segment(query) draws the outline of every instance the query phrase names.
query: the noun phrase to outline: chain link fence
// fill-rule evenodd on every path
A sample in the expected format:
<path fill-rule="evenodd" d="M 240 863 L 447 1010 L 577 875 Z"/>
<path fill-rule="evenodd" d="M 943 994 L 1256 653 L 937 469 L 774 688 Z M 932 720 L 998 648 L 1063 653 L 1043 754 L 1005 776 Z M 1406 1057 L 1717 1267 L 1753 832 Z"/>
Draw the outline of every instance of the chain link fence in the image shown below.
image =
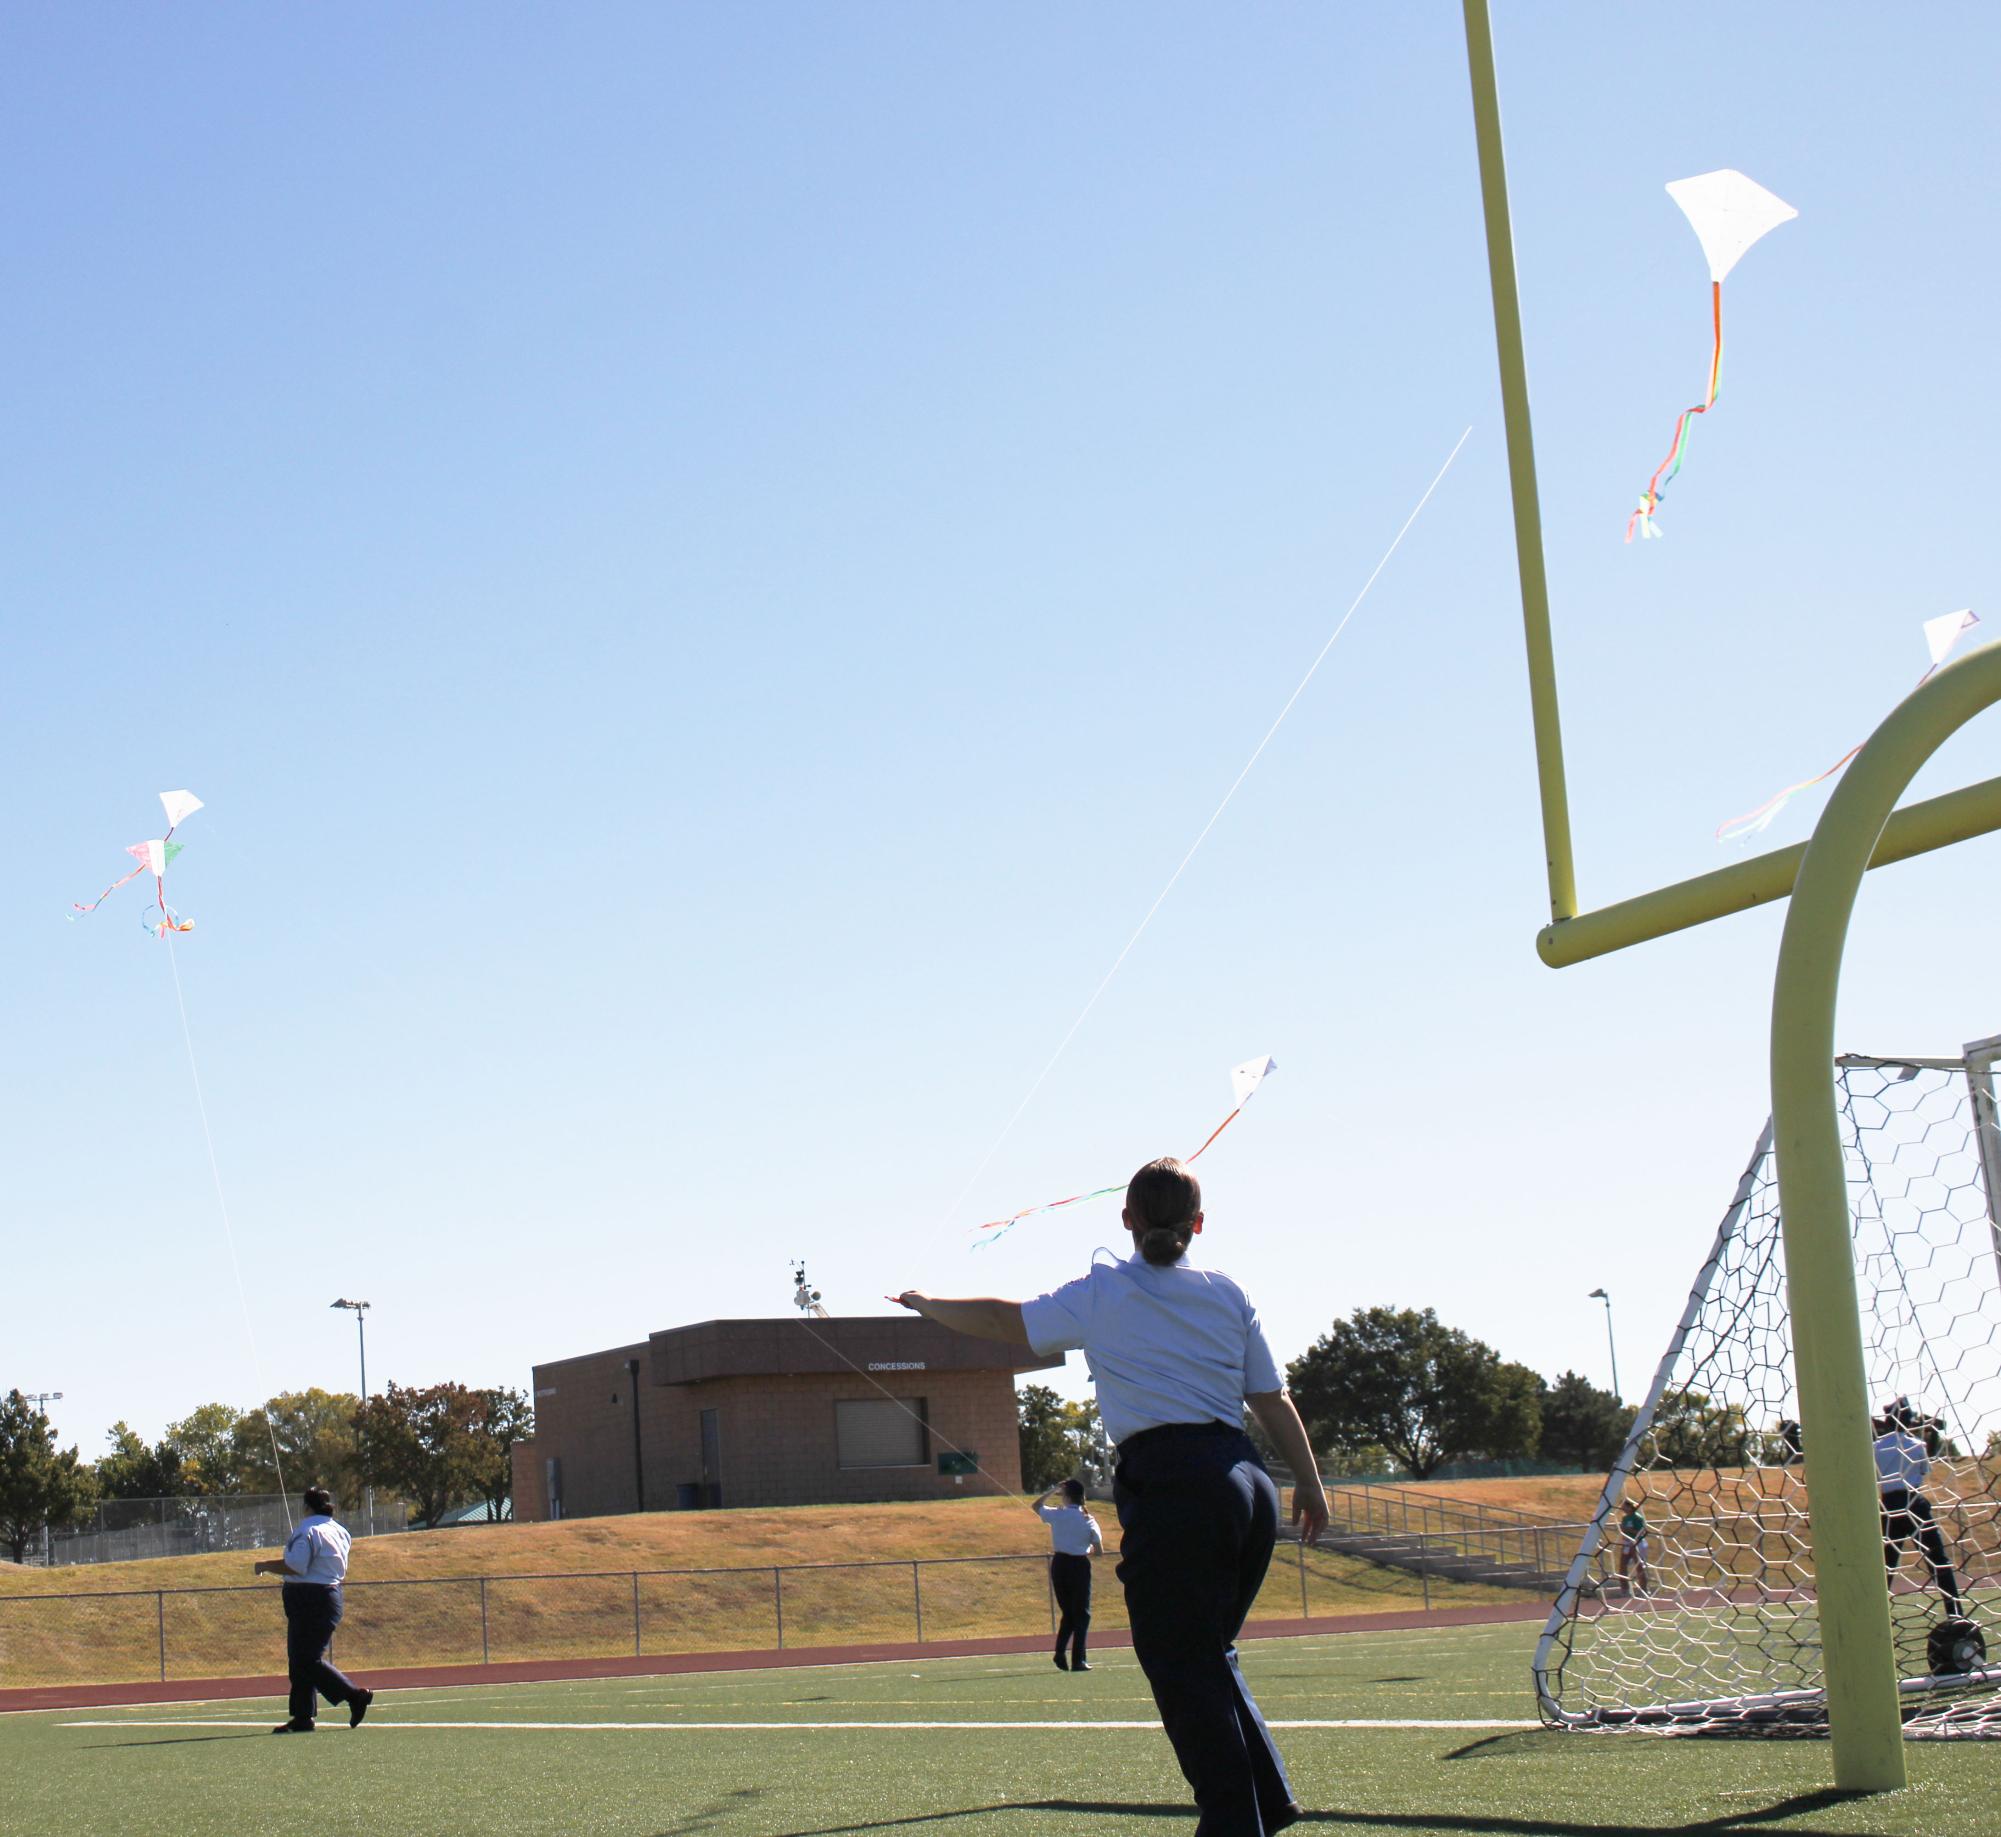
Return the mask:
<path fill-rule="evenodd" d="M 83 1524 L 38 1538 L 25 1552 L 30 1563 L 55 1567 L 273 1547 L 283 1544 L 291 1523 L 303 1509 L 295 1493 L 288 1502 L 282 1495 L 231 1495 L 106 1499 Z M 348 1527 L 354 1537 L 406 1530 L 410 1512 L 403 1502 L 376 1496 L 371 1512 L 356 1511 Z"/>
<path fill-rule="evenodd" d="M 1044 1557 L 1024 1555 L 780 1567 L 471 1577 L 350 1583 L 336 1646 L 338 1662 L 360 1670 L 937 1641 L 1053 1633 L 1057 1618 Z M 274 1674 L 284 1669 L 283 1622 L 275 1585 L 48 1595 L 0 1595 L 0 1687 L 154 1682 Z M 1251 1617 L 1268 1620 L 1367 1611 L 1370 1587 L 1390 1588 L 1389 1576 L 1335 1553 L 1282 1542 Z M 1106 1561 L 1099 1563 L 1093 1629 L 1125 1628 L 1124 1598 Z M 1383 1606 L 1416 1606 L 1406 1584 Z"/>

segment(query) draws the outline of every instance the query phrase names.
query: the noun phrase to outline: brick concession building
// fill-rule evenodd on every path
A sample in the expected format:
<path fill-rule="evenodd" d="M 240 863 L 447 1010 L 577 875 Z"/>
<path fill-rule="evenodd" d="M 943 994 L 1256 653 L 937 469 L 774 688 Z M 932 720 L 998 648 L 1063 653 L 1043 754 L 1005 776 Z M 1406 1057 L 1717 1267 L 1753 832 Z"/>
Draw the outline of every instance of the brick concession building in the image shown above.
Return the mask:
<path fill-rule="evenodd" d="M 513 1509 L 517 1521 L 707 1506 L 768 1506 L 936 1498 L 994 1489 L 979 1473 L 952 1473 L 951 1449 L 969 1451 L 1003 1487 L 1020 1488 L 1014 1375 L 1063 1364 L 1029 1350 L 954 1334 L 914 1315 L 901 1317 L 719 1320 L 655 1332 L 644 1342 L 534 1367 L 536 1435 L 513 1449 Z"/>

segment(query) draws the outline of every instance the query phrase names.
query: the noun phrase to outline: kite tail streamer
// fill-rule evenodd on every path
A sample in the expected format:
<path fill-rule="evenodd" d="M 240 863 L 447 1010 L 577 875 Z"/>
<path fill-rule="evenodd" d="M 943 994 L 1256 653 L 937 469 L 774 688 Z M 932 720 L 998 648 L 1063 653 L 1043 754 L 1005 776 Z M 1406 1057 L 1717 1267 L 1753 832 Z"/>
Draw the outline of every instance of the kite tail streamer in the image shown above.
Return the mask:
<path fill-rule="evenodd" d="M 148 870 L 144 863 L 114 882 L 92 901 L 88 903 L 72 902 L 72 916 L 93 911 L 111 894 Z"/>
<path fill-rule="evenodd" d="M 1098 1189 L 1026 1209 L 1004 1218 L 984 1222 L 970 1228 L 975 1232 L 992 1234 L 980 1238 L 970 1247 L 976 1250 L 999 1240 L 1026 1218 L 1125 1191 L 1124 1184 Z M 1193 1153 L 1184 1158 L 1184 1166 L 1198 1160 L 1242 1112 L 1265 1074 L 1276 1067 L 1267 1059 L 1264 1069 L 1242 1087 L 1242 1098 Z M 1252 1061 L 1232 1075 L 1241 1076 L 1249 1072 L 1258 1062 Z"/>
<path fill-rule="evenodd" d="M 1720 302 L 1721 282 L 1712 282 L 1713 354 L 1706 400 L 1682 411 L 1676 422 L 1673 443 L 1668 454 L 1656 469 L 1628 523 L 1625 536 L 1626 543 L 1632 542 L 1637 532 L 1642 539 L 1658 537 L 1659 532 L 1652 522 L 1661 497 L 1681 468 L 1686 451 L 1688 427 L 1692 416 L 1706 413 L 1715 403 L 1719 389 L 1722 346 Z"/>
<path fill-rule="evenodd" d="M 1822 783 L 1842 770 L 1862 749 L 1859 744 L 1822 773 L 1783 789 L 1755 809 L 1725 822 L 1715 832 L 1718 841 L 1741 840 L 1764 830 L 1777 816 L 1793 796 Z"/>
<path fill-rule="evenodd" d="M 264 1389 L 264 1373 L 240 1261 L 201 1084 L 174 947 L 170 944 L 166 953 L 170 963 L 189 1066 L 208 1155 L 219 1210 L 228 1247 L 259 1389 Z M 264 1414 L 279 1488 L 289 1530 L 292 1520 L 280 1453 L 267 1399 Z"/>

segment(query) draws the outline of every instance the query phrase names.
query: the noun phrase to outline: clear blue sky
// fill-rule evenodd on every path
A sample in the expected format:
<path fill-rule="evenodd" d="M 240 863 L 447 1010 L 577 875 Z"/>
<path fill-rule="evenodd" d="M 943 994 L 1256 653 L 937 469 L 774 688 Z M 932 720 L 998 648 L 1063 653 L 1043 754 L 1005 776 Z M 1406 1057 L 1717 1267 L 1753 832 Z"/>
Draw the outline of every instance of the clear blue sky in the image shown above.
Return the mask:
<path fill-rule="evenodd" d="M 1538 1369 L 1607 1375 L 1595 1285 L 1614 1292 L 1627 1391 L 1641 1389 L 1760 1121 L 1775 912 L 1555 975 L 1531 951 L 1545 909 L 1498 399 L 1458 7 L 1390 7 L 492 6 L 12 10 L 0 26 L 4 239 L 0 739 L 10 797 L 1 1384 L 65 1391 L 54 1420 L 91 1454 L 119 1415 L 150 1433 L 200 1401 L 354 1381 L 343 1293 L 371 1299 L 370 1380 L 527 1383 L 530 1366 L 695 1318 L 783 1311 L 797 1254 L 841 1313 L 879 1310 L 884 1290 L 1036 1292 L 1118 1234 L 1111 1208 L 1033 1222 L 973 1257 L 962 1226 L 1191 1149 L 1225 1110 L 1229 1064 L 1268 1051 L 1283 1068 L 1207 1161 L 1212 1259 L 1247 1282 L 1286 1356 L 1359 1304 L 1427 1305 Z M 1714 824 L 1838 757 L 1915 681 L 1925 617 L 1992 599 L 1996 139 L 1984 8 L 1705 4 L 1641 11 L 1502 3 L 1497 18 L 1584 899 L 1592 906 L 1720 863 Z M 1983 840 L 1872 878 L 1850 948 L 1842 1044 L 1939 1053 L 2001 1026 L 1991 970 L 1996 844 Z M 1800 208 L 1731 278 L 1724 387 L 1650 545 L 1622 546 L 1622 523 L 1708 362 L 1706 273 L 1665 181 L 1729 164 Z M 955 1216 L 947 1207 L 1466 424 L 1461 462 L 1059 1067 Z M 199 928 L 176 947 L 260 1347 L 253 1360 L 211 1189 L 164 948 L 140 933 L 136 886 L 79 925 L 62 922 L 156 826 L 158 789 L 203 796 L 174 883 Z M 1994 773 L 1994 730 L 1977 725 L 1940 755 L 1921 792 Z M 1813 798 L 1768 838 L 1807 834 Z"/>

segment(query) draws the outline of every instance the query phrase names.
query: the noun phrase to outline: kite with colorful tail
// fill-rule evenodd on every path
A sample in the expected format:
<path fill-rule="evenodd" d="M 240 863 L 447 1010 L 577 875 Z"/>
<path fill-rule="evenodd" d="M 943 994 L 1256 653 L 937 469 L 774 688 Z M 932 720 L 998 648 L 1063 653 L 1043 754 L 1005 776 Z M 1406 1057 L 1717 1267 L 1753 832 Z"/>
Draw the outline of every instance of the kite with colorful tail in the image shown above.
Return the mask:
<path fill-rule="evenodd" d="M 1184 1159 L 1184 1165 L 1191 1164 L 1201 1156 L 1241 1113 L 1266 1076 L 1276 1069 L 1275 1059 L 1264 1057 L 1245 1062 L 1233 1068 L 1230 1074 L 1233 1089 L 1234 1107 L 1195 1151 Z M 976 1250 L 996 1242 L 1025 1218 L 1083 1203 L 1123 1191 L 1126 1183 L 1120 1183 L 1028 1208 L 1006 1217 L 984 1222 L 971 1228 L 976 1232 L 992 1234 L 980 1238 L 970 1247 Z"/>
<path fill-rule="evenodd" d="M 1782 789 L 1753 810 L 1725 822 L 1715 831 L 1717 840 L 1725 842 L 1744 840 L 1765 830 L 1795 796 L 1836 776 L 1862 749 L 1859 743 L 1821 774 Z M 1916 686 L 1920 687 L 1944 662 L 1962 635 L 1980 622 L 1976 614 L 1968 608 L 1927 620 L 1923 627 L 1931 662 Z"/>
<path fill-rule="evenodd" d="M 1625 541 L 1659 537 L 1654 518 L 1663 492 L 1682 467 L 1692 416 L 1705 414 L 1717 400 L 1722 350 L 1721 287 L 1724 279 L 1744 253 L 1772 228 L 1799 215 L 1794 208 L 1734 169 L 1724 169 L 1667 184 L 1666 188 L 1694 227 L 1708 262 L 1712 283 L 1713 351 L 1705 400 L 1684 410 L 1677 419 L 1671 449 L 1654 472 L 1627 524 Z"/>
<path fill-rule="evenodd" d="M 190 792 L 184 789 L 159 793 L 168 823 L 164 837 L 128 845 L 125 852 L 137 860 L 139 865 L 113 883 L 88 904 L 72 902 L 71 919 L 95 910 L 109 895 L 149 870 L 155 876 L 158 917 L 141 920 L 144 927 L 160 940 L 170 931 L 184 934 L 194 929 L 193 921 L 180 916 L 164 900 L 164 875 L 168 867 L 184 846 L 171 840 L 180 825 L 204 805 Z"/>

